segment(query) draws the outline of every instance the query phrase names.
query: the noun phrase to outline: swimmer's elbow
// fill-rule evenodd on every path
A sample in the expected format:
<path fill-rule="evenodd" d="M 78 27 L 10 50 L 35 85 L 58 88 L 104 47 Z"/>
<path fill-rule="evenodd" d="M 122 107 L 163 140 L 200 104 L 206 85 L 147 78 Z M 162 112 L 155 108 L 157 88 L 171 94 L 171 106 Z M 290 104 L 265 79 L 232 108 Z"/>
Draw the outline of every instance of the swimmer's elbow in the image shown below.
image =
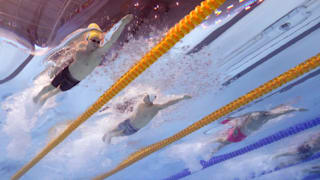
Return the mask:
<path fill-rule="evenodd" d="M 158 109 L 161 110 L 168 108 L 171 104 L 166 103 L 164 104 L 158 105 Z"/>

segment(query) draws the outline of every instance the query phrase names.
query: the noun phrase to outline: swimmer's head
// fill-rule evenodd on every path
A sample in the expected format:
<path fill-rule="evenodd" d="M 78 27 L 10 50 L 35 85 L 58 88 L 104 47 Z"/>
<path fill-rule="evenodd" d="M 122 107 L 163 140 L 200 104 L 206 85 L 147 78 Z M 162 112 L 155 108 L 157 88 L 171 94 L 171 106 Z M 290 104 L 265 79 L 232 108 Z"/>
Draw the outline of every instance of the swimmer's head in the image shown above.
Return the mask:
<path fill-rule="evenodd" d="M 101 41 L 102 43 L 103 37 L 103 32 L 102 34 L 101 29 L 96 23 L 93 23 L 89 24 L 88 28 L 94 28 L 98 30 L 93 30 L 88 33 L 87 34 L 87 40 L 89 41 L 93 41 L 91 42 L 96 43 L 100 45 Z M 98 31 L 99 29 L 100 31 Z"/>
<path fill-rule="evenodd" d="M 156 95 L 150 94 L 146 94 L 143 99 L 144 103 L 147 104 L 153 104 L 153 102 L 156 98 Z"/>

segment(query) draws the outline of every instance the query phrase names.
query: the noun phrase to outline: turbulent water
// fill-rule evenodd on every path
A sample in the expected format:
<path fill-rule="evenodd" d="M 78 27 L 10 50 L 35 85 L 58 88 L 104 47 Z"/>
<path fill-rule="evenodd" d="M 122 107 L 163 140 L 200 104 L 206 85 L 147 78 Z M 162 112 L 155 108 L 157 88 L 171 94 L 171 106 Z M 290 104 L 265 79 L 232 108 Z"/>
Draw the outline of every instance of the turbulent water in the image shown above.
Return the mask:
<path fill-rule="evenodd" d="M 243 36 L 243 29 L 232 29 L 231 32 L 197 53 L 190 55 L 185 54 L 192 44 L 192 38 L 200 37 L 202 33 L 192 34 L 186 38 L 156 62 L 140 76 L 82 125 L 43 159 L 25 175 L 24 179 L 73 179 L 89 179 L 114 167 L 132 152 L 170 136 L 265 82 L 315 54 L 320 50 L 316 44 L 303 53 L 306 44 L 319 42 L 319 30 L 289 50 L 281 53 L 226 88 L 221 85 L 229 77 L 220 66 L 224 56 L 224 52 L 231 52 L 240 42 L 235 42 L 235 46 L 227 39 L 236 36 Z M 41 73 L 49 66 L 44 55 L 38 55 L 15 79 L 0 87 L 1 106 L 0 111 L 0 174 L 5 180 L 10 177 L 41 150 L 49 141 L 60 133 L 68 124 L 82 113 L 118 79 L 164 36 L 165 31 L 160 32 L 155 29 L 149 36 L 132 39 L 121 48 L 107 54 L 102 64 L 91 74 L 77 86 L 71 90 L 51 98 L 41 107 L 34 104 L 32 99 L 50 80 L 47 73 Z M 143 160 L 114 176 L 109 179 L 161 179 L 176 173 L 185 168 L 189 168 L 193 172 L 198 172 L 201 168 L 199 160 L 208 158 L 210 151 L 217 145 L 208 143 L 217 133 L 229 127 L 214 123 L 200 130 Z M 319 103 L 318 86 L 320 78 L 316 76 L 289 90 L 269 97 L 234 114 L 234 116 L 252 111 L 265 110 L 280 104 L 289 104 L 293 106 L 306 108 L 310 111 L 283 116 L 268 123 L 244 142 L 231 145 L 219 151 L 218 155 L 237 149 L 294 124 L 316 117 L 319 113 Z M 313 129 L 220 164 L 189 177 L 189 179 L 233 179 L 237 177 L 244 179 L 254 172 L 259 172 L 274 167 L 277 163 L 270 160 L 273 154 L 285 151 L 308 139 L 318 128 Z M 145 93 L 157 94 L 156 103 L 163 103 L 174 97 L 178 97 L 188 93 L 193 99 L 181 102 L 159 113 L 148 125 L 132 136 L 114 138 L 111 144 L 107 144 L 102 141 L 103 134 L 109 131 L 131 115 Z M 287 179 L 294 177 L 300 180 L 303 175 L 303 169 L 307 168 L 313 164 L 308 164 L 288 169 L 262 178 Z M 249 34 L 245 37 L 238 38 L 242 42 L 256 34 Z M 275 0 L 271 0 L 264 7 L 275 5 Z M 3 50 L 10 47 L 6 44 L 0 44 Z M 201 32 L 202 25 L 195 32 Z M 259 21 L 254 17 L 250 17 L 254 20 Z"/>

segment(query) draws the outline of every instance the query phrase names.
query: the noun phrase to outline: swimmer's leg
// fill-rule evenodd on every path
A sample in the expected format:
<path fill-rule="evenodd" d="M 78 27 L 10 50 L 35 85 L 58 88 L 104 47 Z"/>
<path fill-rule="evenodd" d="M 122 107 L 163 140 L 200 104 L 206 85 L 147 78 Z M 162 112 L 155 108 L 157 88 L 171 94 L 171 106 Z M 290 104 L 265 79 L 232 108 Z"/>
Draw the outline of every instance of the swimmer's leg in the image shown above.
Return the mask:
<path fill-rule="evenodd" d="M 226 138 L 222 136 L 215 138 L 208 142 L 211 144 L 216 143 L 224 143 L 226 140 Z"/>
<path fill-rule="evenodd" d="M 277 158 L 289 156 L 294 156 L 298 153 L 294 151 L 291 152 L 287 152 L 278 154 L 272 157 L 272 160 L 279 159 Z"/>
<path fill-rule="evenodd" d="M 309 170 L 310 173 L 320 173 L 320 166 L 318 165 L 311 167 Z"/>
<path fill-rule="evenodd" d="M 208 141 L 207 145 L 209 145 L 211 146 L 207 148 L 211 150 L 209 152 L 204 154 L 203 159 L 207 161 L 212 158 L 214 154 L 224 147 L 226 145 L 225 141 L 226 142 L 225 138 L 223 136 L 217 137 L 209 141 Z M 215 143 L 219 143 L 218 147 L 217 147 L 213 149 L 212 149 L 211 145 Z"/>
<path fill-rule="evenodd" d="M 282 160 L 277 167 L 282 168 L 292 164 L 294 164 L 300 161 L 302 159 L 300 158 L 299 157 L 298 152 L 294 151 L 289 151 L 291 152 L 287 152 L 276 155 L 273 157 L 272 158 L 273 161 L 281 157 L 286 157 L 286 159 Z"/>
<path fill-rule="evenodd" d="M 47 93 L 47 94 L 40 98 L 39 103 L 41 105 L 43 105 L 46 101 L 46 100 L 55 95 L 59 93 L 60 92 L 61 92 L 60 88 L 56 88 L 52 90 Z"/>
<path fill-rule="evenodd" d="M 299 162 L 299 159 L 295 158 L 291 158 L 293 159 L 288 159 L 285 161 L 280 162 L 279 165 L 276 166 L 279 168 L 284 168 L 297 163 Z"/>
<path fill-rule="evenodd" d="M 107 142 L 109 144 L 111 143 L 111 139 L 114 137 L 121 136 L 123 136 L 123 130 L 121 130 L 115 129 L 108 133 L 108 132 L 104 134 L 103 139 L 102 137 L 103 142 Z"/>
<path fill-rule="evenodd" d="M 55 87 L 50 84 L 46 86 L 38 93 L 38 95 L 33 98 L 33 101 L 36 103 L 38 103 L 40 98 L 45 94 L 46 94 L 51 91 L 57 88 Z"/>
<path fill-rule="evenodd" d="M 222 143 L 220 144 L 219 145 L 219 146 L 213 150 L 212 149 L 211 154 L 212 156 L 216 153 L 221 149 L 230 143 Z"/>
<path fill-rule="evenodd" d="M 231 143 L 227 140 L 227 139 L 223 137 L 220 137 L 216 139 L 212 142 L 219 143 L 218 147 L 211 151 L 211 156 L 212 156 L 221 149 L 227 145 Z"/>

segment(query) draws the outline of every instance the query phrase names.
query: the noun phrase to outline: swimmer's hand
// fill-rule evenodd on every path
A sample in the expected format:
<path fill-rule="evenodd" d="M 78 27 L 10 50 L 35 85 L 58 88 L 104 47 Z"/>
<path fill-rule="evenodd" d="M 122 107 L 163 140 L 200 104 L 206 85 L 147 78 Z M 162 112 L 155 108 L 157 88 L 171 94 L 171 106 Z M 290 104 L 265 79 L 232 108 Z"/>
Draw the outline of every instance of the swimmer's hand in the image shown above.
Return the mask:
<path fill-rule="evenodd" d="M 185 95 L 184 94 L 183 99 L 191 99 L 193 97 L 189 95 Z"/>
<path fill-rule="evenodd" d="M 127 24 L 132 21 L 133 17 L 133 15 L 131 14 L 129 14 L 127 15 L 121 19 L 121 23 L 126 24 Z"/>
<path fill-rule="evenodd" d="M 309 110 L 305 108 L 296 108 L 297 111 L 304 112 Z"/>

